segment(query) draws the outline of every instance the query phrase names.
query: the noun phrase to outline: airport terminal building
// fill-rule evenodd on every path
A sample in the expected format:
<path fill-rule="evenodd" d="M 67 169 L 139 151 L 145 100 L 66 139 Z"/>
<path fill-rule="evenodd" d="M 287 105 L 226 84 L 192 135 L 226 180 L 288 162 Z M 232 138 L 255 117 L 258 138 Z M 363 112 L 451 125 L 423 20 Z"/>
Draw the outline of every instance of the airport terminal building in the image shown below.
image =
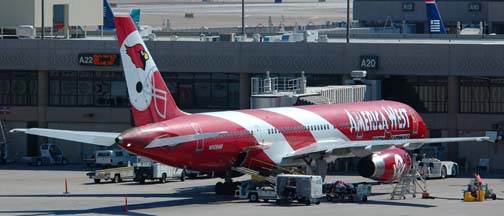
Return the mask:
<path fill-rule="evenodd" d="M 354 0 L 354 7 L 353 18 L 363 24 L 373 26 L 387 26 L 393 23 L 411 26 L 410 33 L 422 33 L 427 32 L 426 13 L 425 0 Z M 459 31 L 465 25 L 479 25 L 481 21 L 485 27 L 484 31 L 488 34 L 494 33 L 497 34 L 504 34 L 504 5 L 504 1 L 500 0 L 436 0 L 438 7 L 448 32 L 453 33 L 457 33 L 457 26 Z"/>
<path fill-rule="evenodd" d="M 301 70 L 308 74 L 308 86 L 318 86 L 342 84 L 352 70 L 368 70 L 368 79 L 381 81 L 382 99 L 401 101 L 410 105 L 422 115 L 428 126 L 431 137 L 458 136 L 482 136 L 488 130 L 504 131 L 504 37 L 497 35 L 491 38 L 471 37 L 458 41 L 439 38 L 430 40 L 411 38 L 378 40 L 368 39 L 354 39 L 348 43 L 306 43 L 214 42 L 156 40 L 146 42 L 177 103 L 184 111 L 193 112 L 250 108 L 250 77 L 261 76 L 268 70 L 276 76 L 297 76 Z M 6 123 L 7 128 L 42 127 L 73 130 L 120 131 L 130 128 L 132 124 L 126 87 L 118 53 L 117 41 L 110 39 L 38 40 L 1 39 L 0 44 L 0 119 Z M 489 158 L 493 169 L 504 169 L 504 147 L 499 143 L 465 143 L 446 146 L 449 159 L 458 161 L 476 167 L 480 158 Z M 9 134 L 9 156 L 13 159 L 37 153 L 39 143 L 47 141 L 37 137 Z M 95 146 L 50 139 L 48 141 L 59 144 L 71 162 L 78 162 L 93 153 Z M 371 65 L 361 64 L 370 60 L 375 62 Z M 355 1 L 361 5 L 366 1 Z"/>

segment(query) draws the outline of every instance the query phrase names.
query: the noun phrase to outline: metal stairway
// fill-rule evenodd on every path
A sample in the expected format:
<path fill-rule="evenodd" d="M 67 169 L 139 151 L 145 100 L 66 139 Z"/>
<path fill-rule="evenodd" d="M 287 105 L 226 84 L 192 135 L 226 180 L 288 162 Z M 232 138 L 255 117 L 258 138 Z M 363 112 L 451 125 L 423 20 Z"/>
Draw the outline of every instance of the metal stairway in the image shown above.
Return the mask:
<path fill-rule="evenodd" d="M 391 200 L 400 199 L 406 199 L 406 194 L 411 194 L 414 199 L 416 196 L 417 190 L 417 186 L 424 193 L 428 192 L 427 191 L 426 186 L 426 181 L 421 175 L 419 172 L 417 163 L 413 163 L 412 167 L 409 172 L 405 176 L 401 178 L 395 186 L 391 194 Z"/>
<path fill-rule="evenodd" d="M 247 174 L 252 176 L 256 178 L 262 179 L 265 181 L 269 182 L 273 184 L 276 184 L 276 180 L 275 177 L 271 176 L 265 176 L 261 175 L 258 171 L 254 170 L 244 167 L 232 167 L 231 169 L 234 171 L 244 174 Z"/>

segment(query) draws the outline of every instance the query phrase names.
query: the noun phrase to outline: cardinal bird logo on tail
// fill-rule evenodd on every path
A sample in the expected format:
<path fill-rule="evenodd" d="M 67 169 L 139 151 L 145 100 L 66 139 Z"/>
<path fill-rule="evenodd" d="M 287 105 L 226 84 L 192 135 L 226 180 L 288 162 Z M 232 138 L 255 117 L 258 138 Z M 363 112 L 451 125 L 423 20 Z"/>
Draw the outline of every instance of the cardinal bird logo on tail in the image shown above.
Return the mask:
<path fill-rule="evenodd" d="M 146 63 L 150 58 L 149 53 L 147 52 L 142 44 L 134 44 L 136 45 L 130 47 L 126 45 L 125 44 L 127 54 L 131 59 L 136 68 L 140 68 L 145 71 Z"/>

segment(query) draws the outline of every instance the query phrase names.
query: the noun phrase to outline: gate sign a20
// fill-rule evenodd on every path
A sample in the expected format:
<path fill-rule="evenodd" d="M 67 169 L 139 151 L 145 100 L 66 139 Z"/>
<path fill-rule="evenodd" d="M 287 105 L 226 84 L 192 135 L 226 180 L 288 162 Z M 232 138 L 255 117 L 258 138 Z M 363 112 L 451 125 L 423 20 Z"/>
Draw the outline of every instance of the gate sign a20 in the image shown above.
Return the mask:
<path fill-rule="evenodd" d="M 378 60 L 378 56 L 361 56 L 360 59 L 360 69 L 365 70 L 376 70 L 378 69 L 378 65 L 379 61 Z"/>

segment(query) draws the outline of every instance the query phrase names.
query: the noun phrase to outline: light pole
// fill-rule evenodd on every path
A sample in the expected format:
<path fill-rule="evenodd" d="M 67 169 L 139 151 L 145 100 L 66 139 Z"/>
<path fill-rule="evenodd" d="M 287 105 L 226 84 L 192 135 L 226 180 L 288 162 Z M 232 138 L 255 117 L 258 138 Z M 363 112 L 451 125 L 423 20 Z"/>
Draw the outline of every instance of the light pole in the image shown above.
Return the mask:
<path fill-rule="evenodd" d="M 245 12 L 244 1 L 246 0 L 242 0 L 242 33 L 245 38 Z"/>
<path fill-rule="evenodd" d="M 44 40 L 44 35 L 45 37 L 44 33 L 45 21 L 45 11 L 44 7 L 45 0 L 41 0 L 41 7 L 42 5 L 41 11 L 42 9 L 41 14 L 42 14 L 41 23 L 41 39 Z"/>
<path fill-rule="evenodd" d="M 350 9 L 349 4 L 350 0 L 347 0 L 347 15 L 346 30 L 346 43 L 349 43 L 349 35 L 350 31 L 349 27 L 350 17 L 349 19 L 350 14 L 349 9 Z"/>

